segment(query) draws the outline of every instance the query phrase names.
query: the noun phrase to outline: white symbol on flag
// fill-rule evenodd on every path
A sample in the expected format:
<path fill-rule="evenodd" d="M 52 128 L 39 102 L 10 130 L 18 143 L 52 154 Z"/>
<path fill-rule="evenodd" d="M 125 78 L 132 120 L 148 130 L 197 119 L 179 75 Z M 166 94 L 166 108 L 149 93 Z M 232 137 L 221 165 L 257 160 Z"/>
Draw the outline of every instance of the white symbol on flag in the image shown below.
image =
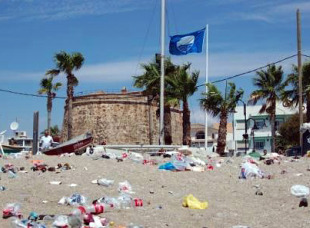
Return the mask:
<path fill-rule="evenodd" d="M 184 52 L 185 52 L 189 51 L 192 47 L 194 43 L 195 39 L 195 36 L 191 35 L 192 36 L 186 36 L 181 38 L 176 44 L 177 47 L 179 51 Z"/>

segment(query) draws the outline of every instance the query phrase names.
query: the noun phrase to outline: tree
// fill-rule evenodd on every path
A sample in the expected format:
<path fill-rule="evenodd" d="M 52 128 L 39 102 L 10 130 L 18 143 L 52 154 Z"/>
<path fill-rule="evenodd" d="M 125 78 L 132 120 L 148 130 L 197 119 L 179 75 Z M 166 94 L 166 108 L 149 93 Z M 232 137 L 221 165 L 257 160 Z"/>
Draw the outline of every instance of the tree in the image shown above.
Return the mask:
<path fill-rule="evenodd" d="M 298 82 L 298 67 L 295 65 L 293 65 L 292 73 L 288 75 L 288 76 L 285 82 L 286 85 L 290 86 L 290 88 L 283 92 L 282 97 L 283 102 L 284 100 L 284 105 L 291 107 L 293 106 L 297 106 L 299 103 L 299 94 L 298 89 L 299 91 Z M 302 70 L 302 75 L 303 75 L 302 79 L 303 99 L 302 97 L 303 103 L 306 103 L 306 122 L 310 122 L 310 61 L 303 63 Z"/>
<path fill-rule="evenodd" d="M 243 95 L 243 89 L 236 90 L 236 87 L 234 83 L 228 83 L 227 92 L 223 96 L 216 86 L 211 83 L 207 83 L 207 93 L 202 94 L 204 98 L 200 99 L 200 104 L 202 108 L 210 114 L 215 117 L 220 115 L 220 123 L 218 132 L 217 149 L 217 154 L 223 155 L 225 151 L 226 144 L 227 126 L 227 121 L 229 113 L 234 112 L 237 104 Z"/>
<path fill-rule="evenodd" d="M 144 95 L 151 95 L 155 101 L 159 104 L 160 86 L 160 62 L 155 60 L 147 64 L 141 64 L 141 66 L 144 71 L 142 75 L 137 76 L 133 76 L 134 80 L 134 86 L 138 88 L 144 88 Z M 164 116 L 164 124 L 165 140 L 165 144 L 169 145 L 172 143 L 171 126 L 171 112 L 170 107 L 175 104 L 175 99 L 170 96 L 166 96 L 167 94 L 167 83 L 165 83 L 165 87 Z M 177 67 L 171 62 L 170 58 L 166 58 L 164 64 L 165 62 L 165 82 L 167 77 L 175 72 Z"/>
<path fill-rule="evenodd" d="M 67 82 L 67 97 L 66 101 L 67 109 L 67 137 L 69 141 L 72 137 L 72 125 L 73 121 L 72 114 L 72 104 L 74 93 L 74 87 L 78 85 L 78 80 L 74 74 L 73 75 L 73 71 L 79 70 L 82 66 L 84 62 L 84 58 L 82 54 L 78 52 L 73 53 L 69 54 L 63 51 L 60 52 L 55 54 L 54 60 L 56 65 L 56 69 L 52 69 L 47 72 L 47 74 L 54 76 L 59 74 L 62 72 L 66 74 Z"/>
<path fill-rule="evenodd" d="M 299 114 L 297 113 L 288 118 L 284 123 L 282 123 L 278 131 L 280 135 L 277 139 L 281 142 L 282 146 L 287 148 L 287 147 L 299 145 L 299 139 L 300 135 L 299 126 L 300 125 L 299 120 Z"/>
<path fill-rule="evenodd" d="M 255 105 L 259 100 L 263 101 L 263 104 L 259 112 L 260 113 L 267 112 L 269 116 L 271 125 L 272 143 L 271 147 L 271 151 L 274 152 L 276 147 L 275 123 L 276 113 L 276 102 L 281 100 L 285 85 L 283 81 L 283 72 L 281 66 L 277 67 L 273 64 L 268 66 L 267 71 L 263 70 L 256 72 L 257 78 L 256 76 L 253 80 L 254 85 L 259 88 L 252 92 L 250 96 L 249 104 Z"/>
<path fill-rule="evenodd" d="M 190 133 L 191 129 L 190 116 L 190 111 L 189 107 L 188 98 L 194 94 L 197 90 L 197 84 L 200 72 L 196 71 L 190 74 L 189 71 L 191 64 L 187 63 L 177 68 L 176 72 L 169 77 L 167 77 L 168 86 L 168 90 L 167 92 L 171 94 L 171 99 L 175 98 L 182 101 L 183 107 L 183 145 L 190 145 L 191 141 Z"/>
<path fill-rule="evenodd" d="M 62 85 L 62 83 L 58 82 L 54 84 L 53 83 L 54 76 L 50 76 L 46 78 L 43 78 L 40 82 L 41 89 L 37 92 L 40 94 L 46 94 L 47 96 L 47 108 L 48 118 L 47 125 L 47 129 L 51 134 L 51 117 L 52 105 L 52 101 L 56 95 L 55 91 L 59 90 Z"/>

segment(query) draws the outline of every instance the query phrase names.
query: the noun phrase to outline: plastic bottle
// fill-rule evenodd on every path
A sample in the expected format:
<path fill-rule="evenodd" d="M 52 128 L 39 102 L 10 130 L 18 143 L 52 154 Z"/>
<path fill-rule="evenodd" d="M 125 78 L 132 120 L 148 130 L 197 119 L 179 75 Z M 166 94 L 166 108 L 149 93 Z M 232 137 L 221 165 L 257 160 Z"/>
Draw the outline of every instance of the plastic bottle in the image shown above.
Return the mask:
<path fill-rule="evenodd" d="M 0 186 L 0 191 L 5 191 L 7 189 L 3 186 Z"/>
<path fill-rule="evenodd" d="M 20 219 L 14 218 L 11 222 L 11 227 L 14 228 L 27 228 L 27 224 L 24 224 Z"/>
<path fill-rule="evenodd" d="M 110 210 L 111 206 L 107 204 L 103 203 L 97 203 L 99 204 L 94 204 L 86 206 L 80 206 L 77 208 L 73 210 L 71 214 L 74 215 L 78 216 L 82 216 L 86 214 L 100 214 Z"/>
<path fill-rule="evenodd" d="M 17 177 L 17 175 L 15 173 L 10 170 L 8 172 L 8 177 L 12 179 Z"/>
<path fill-rule="evenodd" d="M 129 196 L 124 196 L 124 195 L 119 198 L 120 203 L 120 207 L 123 209 L 126 209 L 138 207 L 142 207 L 143 205 L 143 200 L 138 198 L 133 198 L 133 199 Z"/>

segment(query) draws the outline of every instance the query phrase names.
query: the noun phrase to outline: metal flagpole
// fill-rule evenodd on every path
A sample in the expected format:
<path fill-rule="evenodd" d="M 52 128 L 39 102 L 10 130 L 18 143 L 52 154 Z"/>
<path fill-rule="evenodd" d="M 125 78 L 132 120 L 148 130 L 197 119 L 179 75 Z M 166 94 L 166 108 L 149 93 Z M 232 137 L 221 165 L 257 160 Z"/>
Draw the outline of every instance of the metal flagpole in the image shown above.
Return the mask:
<path fill-rule="evenodd" d="M 160 87 L 160 120 L 159 139 L 159 143 L 160 145 L 164 145 L 165 144 L 164 139 L 164 77 L 165 73 L 164 64 L 165 57 L 164 56 L 165 52 L 164 47 L 165 49 L 165 0 L 162 0 L 161 3 L 161 65 L 160 72 L 161 70 Z"/>
<path fill-rule="evenodd" d="M 207 23 L 206 28 L 205 42 L 206 48 L 206 83 L 208 83 L 208 63 L 209 59 L 208 54 L 208 25 Z M 208 120 L 207 113 L 206 111 L 205 120 L 205 149 L 207 153 L 208 141 Z M 207 86 L 206 88 L 206 94 L 208 91 Z"/>
<path fill-rule="evenodd" d="M 298 65 L 298 83 L 299 87 L 298 91 L 299 97 L 299 112 L 300 124 L 300 128 L 302 127 L 303 123 L 303 102 L 302 93 L 303 95 L 302 86 L 302 68 L 301 49 L 301 33 L 300 16 L 300 12 L 298 8 L 296 13 L 297 21 L 297 43 L 298 59 L 297 57 Z M 300 146 L 302 150 L 303 142 L 303 135 L 301 131 L 300 132 Z"/>

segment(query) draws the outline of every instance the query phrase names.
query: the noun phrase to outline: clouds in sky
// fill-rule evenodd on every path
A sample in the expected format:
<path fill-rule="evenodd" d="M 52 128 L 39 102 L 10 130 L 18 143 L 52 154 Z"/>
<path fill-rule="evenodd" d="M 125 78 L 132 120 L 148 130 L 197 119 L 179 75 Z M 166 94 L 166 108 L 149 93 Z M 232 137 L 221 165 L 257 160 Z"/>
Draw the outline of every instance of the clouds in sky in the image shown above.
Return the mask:
<path fill-rule="evenodd" d="M 1 15 L 0 20 L 6 20 L 16 18 L 30 20 L 40 19 L 47 20 L 58 20 L 87 15 L 100 15 L 147 9 L 153 6 L 152 2 L 149 0 L 68 0 L 0 0 L 1 5 L 0 10 Z M 261 0 L 256 2 L 245 0 L 212 0 L 210 1 L 203 1 L 199 4 L 212 8 L 220 7 L 232 9 L 230 11 L 223 13 L 216 14 L 216 18 L 219 23 L 230 20 L 252 20 L 270 22 L 287 19 L 286 15 L 292 12 L 295 12 L 297 8 L 300 8 L 305 16 L 310 12 L 310 2 L 307 0 L 292 1 L 284 0 Z M 175 0 L 168 0 L 176 2 Z"/>
<path fill-rule="evenodd" d="M 116 1 L 110 0 L 2 0 L 1 2 L 0 11 L 2 15 L 2 19 L 6 18 L 9 19 L 15 18 L 31 20 L 35 19 L 56 20 L 69 18 L 78 16 L 89 15 L 100 15 L 112 13 L 116 13 L 136 10 L 141 9 L 148 7 L 147 0 L 141 0 L 137 1 L 133 0 L 120 0 Z"/>
<path fill-rule="evenodd" d="M 209 77 L 215 79 L 217 77 L 226 77 L 252 70 L 289 56 L 295 53 L 272 53 L 268 52 L 254 53 L 234 53 L 229 52 L 225 53 L 209 53 Z M 142 72 L 139 63 L 146 63 L 151 61 L 152 59 L 143 58 L 142 60 L 132 59 L 122 61 L 93 64 L 84 65 L 76 74 L 81 83 L 88 82 L 94 83 L 99 82 L 111 83 L 128 82 L 132 82 L 132 76 L 138 75 Z M 36 81 L 43 76 L 45 72 L 16 72 L 0 71 L 0 77 L 1 81 L 11 82 L 20 81 Z M 204 54 L 198 55 L 188 55 L 185 57 L 179 58 L 172 57 L 172 61 L 178 64 L 182 64 L 185 62 L 192 62 L 192 70 L 200 70 L 201 75 L 205 75 L 205 63 L 206 59 Z M 281 63 L 282 66 L 285 73 L 291 72 L 292 64 L 296 64 L 296 58 L 292 58 Z"/>

